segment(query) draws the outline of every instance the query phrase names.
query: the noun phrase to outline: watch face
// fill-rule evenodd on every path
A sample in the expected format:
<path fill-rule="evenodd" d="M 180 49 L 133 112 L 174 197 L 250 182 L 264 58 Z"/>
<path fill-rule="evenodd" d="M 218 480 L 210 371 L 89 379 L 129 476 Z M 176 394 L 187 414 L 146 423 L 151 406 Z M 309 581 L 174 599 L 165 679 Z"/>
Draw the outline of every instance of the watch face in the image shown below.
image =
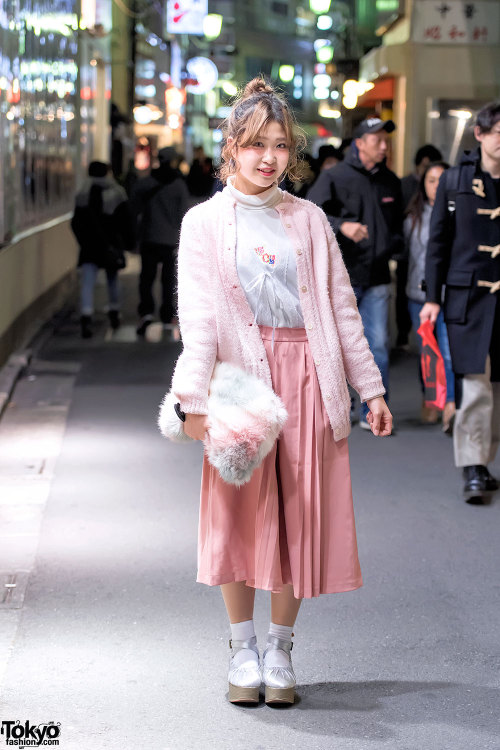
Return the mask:
<path fill-rule="evenodd" d="M 174 406 L 174 409 L 179 419 L 183 422 L 185 422 L 186 417 L 185 413 L 181 410 L 180 405 L 180 403 L 176 403 Z"/>

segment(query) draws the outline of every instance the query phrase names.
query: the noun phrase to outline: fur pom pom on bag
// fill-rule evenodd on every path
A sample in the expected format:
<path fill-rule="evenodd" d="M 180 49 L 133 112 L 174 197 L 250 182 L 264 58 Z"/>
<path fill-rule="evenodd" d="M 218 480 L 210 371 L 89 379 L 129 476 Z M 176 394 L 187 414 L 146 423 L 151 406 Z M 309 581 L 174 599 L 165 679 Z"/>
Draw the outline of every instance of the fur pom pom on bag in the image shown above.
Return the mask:
<path fill-rule="evenodd" d="M 268 385 L 252 375 L 229 363 L 219 363 L 215 367 L 210 386 L 208 401 L 207 432 L 204 444 L 208 460 L 225 482 L 239 486 L 249 481 L 253 472 L 270 452 L 287 418 L 287 412 L 281 400 Z M 191 442 L 190 438 L 184 433 L 183 424 L 175 414 L 174 405 L 180 400 L 170 391 L 161 403 L 158 423 L 161 433 L 175 442 Z"/>

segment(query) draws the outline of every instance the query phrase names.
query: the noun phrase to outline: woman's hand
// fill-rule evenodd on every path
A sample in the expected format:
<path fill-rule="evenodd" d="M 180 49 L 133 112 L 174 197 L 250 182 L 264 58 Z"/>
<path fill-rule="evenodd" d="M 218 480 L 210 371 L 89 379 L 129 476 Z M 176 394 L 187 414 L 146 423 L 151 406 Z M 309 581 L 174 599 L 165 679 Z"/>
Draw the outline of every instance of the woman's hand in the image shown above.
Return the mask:
<path fill-rule="evenodd" d="M 186 419 L 184 423 L 184 431 L 192 440 L 204 440 L 207 428 L 207 418 L 205 415 L 191 414 L 186 414 Z"/>
<path fill-rule="evenodd" d="M 383 397 L 380 396 L 366 401 L 366 403 L 370 411 L 367 416 L 367 421 L 371 428 L 372 433 L 376 436 L 391 436 L 393 419 L 392 415 Z"/>

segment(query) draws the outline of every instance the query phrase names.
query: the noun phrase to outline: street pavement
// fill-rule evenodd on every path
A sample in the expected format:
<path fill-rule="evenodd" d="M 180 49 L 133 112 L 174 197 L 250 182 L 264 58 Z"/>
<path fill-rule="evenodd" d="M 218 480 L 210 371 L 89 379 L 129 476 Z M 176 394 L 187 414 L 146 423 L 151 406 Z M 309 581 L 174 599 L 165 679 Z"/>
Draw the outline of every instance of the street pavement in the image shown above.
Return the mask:
<path fill-rule="evenodd" d="M 452 441 L 436 427 L 423 427 L 418 423 L 419 397 L 416 355 L 400 354 L 393 363 L 392 409 L 398 434 L 380 440 L 354 426 L 350 442 L 355 508 L 364 587 L 359 591 L 304 601 L 295 629 L 294 664 L 298 679 L 296 704 L 286 708 L 232 706 L 227 700 L 228 624 L 219 591 L 195 582 L 197 519 L 201 461 L 201 445 L 170 445 L 155 428 L 158 405 L 167 387 L 181 345 L 163 337 L 158 325 L 150 331 L 150 341 L 137 341 L 134 334 L 135 278 L 133 265 L 124 277 L 125 326 L 113 336 L 102 313 L 92 340 L 80 340 L 75 311 L 56 330 L 18 384 L 0 425 L 0 702 L 0 721 L 58 725 L 61 750 L 295 750 L 477 750 L 500 749 L 500 577 L 500 492 L 486 508 L 466 505 L 460 497 L 461 482 L 452 460 Z M 257 592 L 256 629 L 263 645 L 269 619 L 269 593 Z M 492 472 L 500 474 L 498 457 Z"/>

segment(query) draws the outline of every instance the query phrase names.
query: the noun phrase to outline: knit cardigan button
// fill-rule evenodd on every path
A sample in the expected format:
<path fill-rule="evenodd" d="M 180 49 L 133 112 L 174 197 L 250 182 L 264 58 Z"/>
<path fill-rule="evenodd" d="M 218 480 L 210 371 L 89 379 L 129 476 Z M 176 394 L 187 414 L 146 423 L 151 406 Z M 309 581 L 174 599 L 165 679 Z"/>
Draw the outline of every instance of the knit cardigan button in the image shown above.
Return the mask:
<path fill-rule="evenodd" d="M 305 293 L 306 291 L 307 293 L 307 286 L 303 285 L 301 288 L 301 291 Z"/>

